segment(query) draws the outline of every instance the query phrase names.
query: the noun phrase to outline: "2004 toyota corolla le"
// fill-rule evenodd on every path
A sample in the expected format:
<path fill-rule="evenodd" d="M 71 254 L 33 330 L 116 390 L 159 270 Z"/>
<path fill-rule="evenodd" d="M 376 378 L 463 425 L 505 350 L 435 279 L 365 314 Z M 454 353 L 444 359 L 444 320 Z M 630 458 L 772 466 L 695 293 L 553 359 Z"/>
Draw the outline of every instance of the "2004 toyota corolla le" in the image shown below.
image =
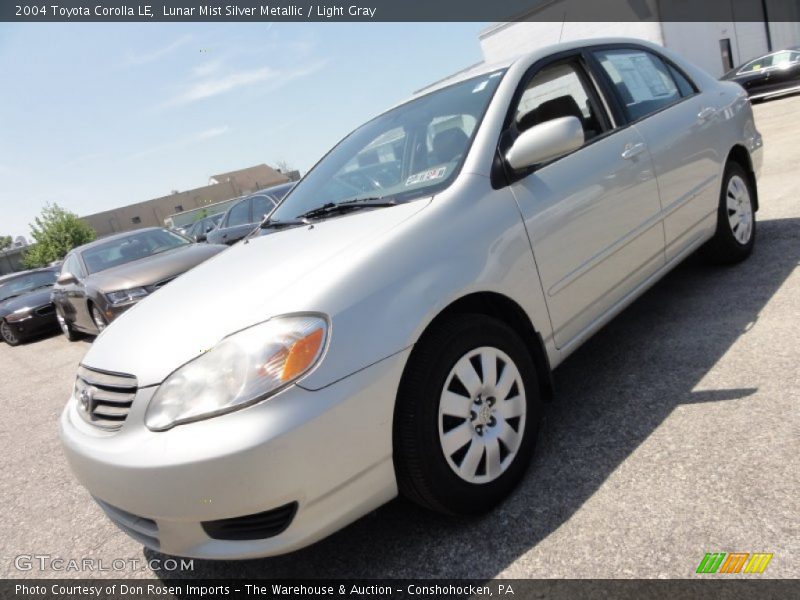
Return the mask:
<path fill-rule="evenodd" d="M 238 558 L 278 554 L 309 544 L 354 520 L 400 493 L 432 509 L 455 514 L 481 513 L 501 501 L 522 477 L 534 449 L 542 402 L 550 396 L 550 371 L 603 324 L 696 248 L 723 263 L 747 257 L 755 240 L 756 180 L 762 145 L 743 88 L 720 82 L 665 49 L 619 39 L 559 45 L 445 84 L 383 114 L 351 133 L 320 161 L 248 239 L 213 258 L 131 309 L 103 332 L 86 355 L 61 422 L 63 443 L 74 473 L 121 528 L 146 545 L 168 553 L 199 557 Z"/>

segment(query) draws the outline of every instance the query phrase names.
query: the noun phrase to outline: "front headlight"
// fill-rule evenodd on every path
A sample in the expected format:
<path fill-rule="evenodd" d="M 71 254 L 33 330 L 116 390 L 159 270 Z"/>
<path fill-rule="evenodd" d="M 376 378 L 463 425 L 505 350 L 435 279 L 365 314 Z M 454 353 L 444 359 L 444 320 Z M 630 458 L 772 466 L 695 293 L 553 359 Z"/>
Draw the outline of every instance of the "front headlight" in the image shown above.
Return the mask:
<path fill-rule="evenodd" d="M 205 353 L 176 370 L 159 386 L 148 407 L 145 418 L 146 427 L 157 431 L 166 430 L 178 424 L 210 417 L 242 408 L 264 399 L 290 384 L 306 373 L 318 362 L 324 351 L 328 332 L 328 323 L 323 317 L 312 315 L 295 315 L 275 318 L 231 335 Z"/>
<path fill-rule="evenodd" d="M 149 294 L 148 291 L 142 287 L 136 287 L 128 289 L 115 291 L 107 293 L 106 296 L 111 304 L 119 304 L 136 301 Z"/>
<path fill-rule="evenodd" d="M 27 319 L 31 317 L 31 308 L 26 307 L 26 308 L 19 309 L 12 313 L 6 316 L 6 321 L 9 323 L 13 323 L 22 321 Z"/>

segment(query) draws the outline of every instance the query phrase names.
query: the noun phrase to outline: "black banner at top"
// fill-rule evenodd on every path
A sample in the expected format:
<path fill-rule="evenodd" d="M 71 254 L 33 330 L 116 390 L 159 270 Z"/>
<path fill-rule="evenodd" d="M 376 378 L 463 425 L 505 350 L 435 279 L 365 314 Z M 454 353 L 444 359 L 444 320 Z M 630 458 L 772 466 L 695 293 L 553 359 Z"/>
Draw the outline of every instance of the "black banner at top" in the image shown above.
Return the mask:
<path fill-rule="evenodd" d="M 21 22 L 287 22 L 315 21 L 408 22 L 496 21 L 596 22 L 667 21 L 690 22 L 796 22 L 800 21 L 800 0 L 261 0 L 3 0 L 0 4 L 0 21 Z"/>

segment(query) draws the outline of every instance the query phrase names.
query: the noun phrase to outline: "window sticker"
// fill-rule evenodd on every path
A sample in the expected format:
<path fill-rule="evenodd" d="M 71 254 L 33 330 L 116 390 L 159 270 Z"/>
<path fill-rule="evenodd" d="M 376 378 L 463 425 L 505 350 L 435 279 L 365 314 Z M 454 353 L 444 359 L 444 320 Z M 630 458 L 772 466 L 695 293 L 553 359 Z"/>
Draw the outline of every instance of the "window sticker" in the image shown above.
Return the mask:
<path fill-rule="evenodd" d="M 447 167 L 443 166 L 414 174 L 408 177 L 405 183 L 406 186 L 408 186 L 437 179 L 442 178 L 447 171 Z"/>

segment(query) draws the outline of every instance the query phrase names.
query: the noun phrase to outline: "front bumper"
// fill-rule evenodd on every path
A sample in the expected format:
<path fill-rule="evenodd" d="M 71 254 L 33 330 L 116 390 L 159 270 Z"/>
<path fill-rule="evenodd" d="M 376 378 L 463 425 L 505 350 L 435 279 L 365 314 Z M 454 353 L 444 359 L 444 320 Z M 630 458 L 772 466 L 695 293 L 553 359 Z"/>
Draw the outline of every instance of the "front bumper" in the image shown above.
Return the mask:
<path fill-rule="evenodd" d="M 80 482 L 100 501 L 108 514 L 122 529 L 146 545 L 169 554 L 202 558 L 232 559 L 276 555 L 300 548 L 324 537 L 393 498 L 398 493 L 392 461 L 392 423 L 396 391 L 409 350 L 405 350 L 315 392 L 296 385 L 259 404 L 215 418 L 179 426 L 164 432 L 151 432 L 144 424 L 144 413 L 156 387 L 140 388 L 125 422 L 117 432 L 107 433 L 85 422 L 78 413 L 75 399 L 70 400 L 61 417 L 61 438 L 67 459 Z M 220 540 L 209 537 L 200 523 L 259 513 L 297 502 L 296 513 L 286 529 L 273 537 L 255 540 Z"/>
<path fill-rule="evenodd" d="M 58 323 L 55 316 L 55 310 L 49 310 L 49 307 L 39 307 L 32 312 L 31 316 L 19 321 L 6 322 L 8 326 L 20 340 L 25 340 L 36 335 L 49 331 L 54 331 L 58 329 Z"/>

